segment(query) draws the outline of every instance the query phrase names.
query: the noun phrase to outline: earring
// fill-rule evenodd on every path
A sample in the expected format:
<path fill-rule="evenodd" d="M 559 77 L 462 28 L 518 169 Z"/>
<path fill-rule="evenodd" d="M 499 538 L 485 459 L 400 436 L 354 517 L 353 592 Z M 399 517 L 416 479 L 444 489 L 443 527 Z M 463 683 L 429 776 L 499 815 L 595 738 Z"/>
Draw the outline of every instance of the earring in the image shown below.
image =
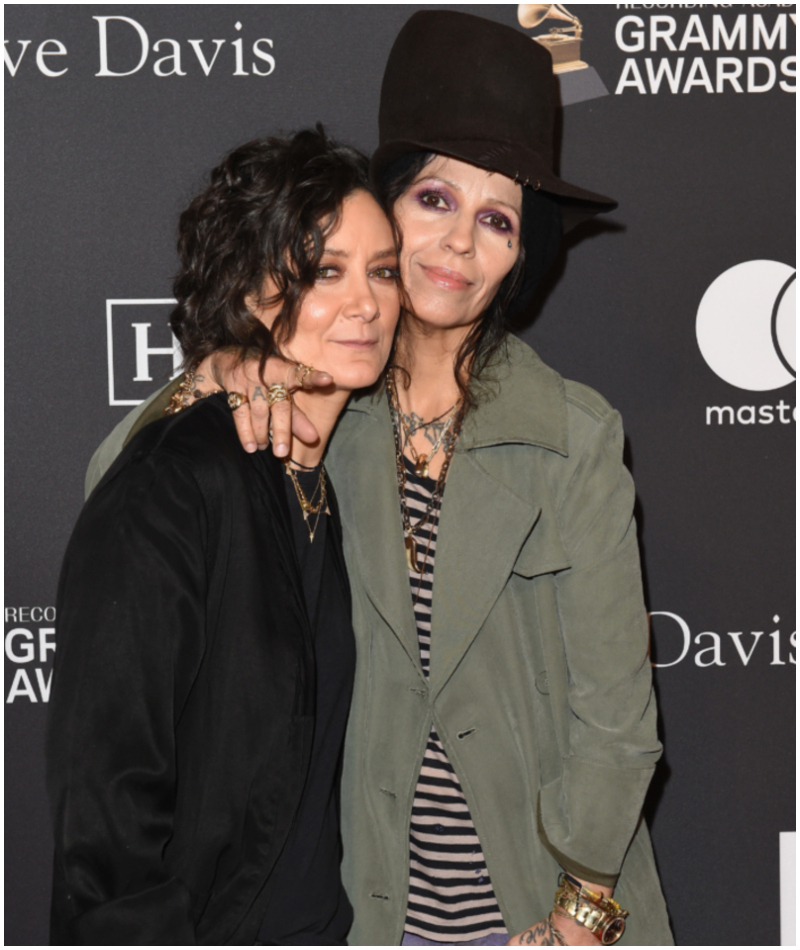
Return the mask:
<path fill-rule="evenodd" d="M 508 243 L 508 247 L 509 249 L 512 248 L 512 242 L 509 238 Z"/>

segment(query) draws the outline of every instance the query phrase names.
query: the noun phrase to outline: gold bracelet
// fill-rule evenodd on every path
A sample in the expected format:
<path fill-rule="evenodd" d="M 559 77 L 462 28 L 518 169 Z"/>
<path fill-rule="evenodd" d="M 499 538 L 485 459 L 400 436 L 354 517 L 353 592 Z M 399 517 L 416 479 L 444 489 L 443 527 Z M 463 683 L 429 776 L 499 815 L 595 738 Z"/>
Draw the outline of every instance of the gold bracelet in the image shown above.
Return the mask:
<path fill-rule="evenodd" d="M 569 875 L 562 872 L 559 878 L 553 912 L 559 916 L 572 918 L 585 927 L 598 937 L 602 945 L 608 946 L 617 942 L 625 931 L 626 922 L 629 912 L 621 909 L 620 905 L 612 898 L 607 898 L 593 891 L 576 881 Z"/>

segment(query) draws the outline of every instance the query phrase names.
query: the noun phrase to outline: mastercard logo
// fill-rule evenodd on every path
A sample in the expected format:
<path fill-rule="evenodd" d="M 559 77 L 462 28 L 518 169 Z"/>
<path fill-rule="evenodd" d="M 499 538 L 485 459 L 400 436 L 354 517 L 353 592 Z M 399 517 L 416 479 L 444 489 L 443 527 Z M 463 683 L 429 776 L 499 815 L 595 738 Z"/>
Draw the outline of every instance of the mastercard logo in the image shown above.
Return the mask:
<path fill-rule="evenodd" d="M 776 390 L 794 382 L 796 378 L 796 270 L 783 263 L 766 260 L 755 260 L 739 264 L 725 271 L 709 286 L 698 307 L 696 322 L 697 342 L 702 355 L 713 372 L 727 383 L 743 390 L 756 391 Z"/>

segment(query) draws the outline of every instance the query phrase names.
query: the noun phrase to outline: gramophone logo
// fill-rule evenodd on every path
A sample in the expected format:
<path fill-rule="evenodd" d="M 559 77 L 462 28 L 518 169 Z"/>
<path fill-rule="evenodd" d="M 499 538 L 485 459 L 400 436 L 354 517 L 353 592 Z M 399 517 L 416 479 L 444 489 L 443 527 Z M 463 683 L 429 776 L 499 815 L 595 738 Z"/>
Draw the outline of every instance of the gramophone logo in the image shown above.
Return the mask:
<path fill-rule="evenodd" d="M 548 20 L 558 21 L 560 25 L 550 27 L 549 32 L 536 35 L 531 38 L 550 52 L 553 60 L 553 71 L 559 79 L 562 106 L 609 95 L 608 90 L 595 70 L 581 58 L 581 48 L 583 36 L 583 27 L 578 17 L 572 14 L 562 4 L 518 4 L 518 22 L 527 29 L 536 29 Z"/>

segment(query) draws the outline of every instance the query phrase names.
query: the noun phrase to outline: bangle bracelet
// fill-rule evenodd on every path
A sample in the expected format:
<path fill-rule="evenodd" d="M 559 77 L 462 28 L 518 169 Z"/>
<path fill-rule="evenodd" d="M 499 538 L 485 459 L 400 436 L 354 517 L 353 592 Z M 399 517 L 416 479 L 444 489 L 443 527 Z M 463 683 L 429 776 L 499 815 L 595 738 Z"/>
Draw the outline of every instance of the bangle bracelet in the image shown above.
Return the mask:
<path fill-rule="evenodd" d="M 617 942 L 624 932 L 628 911 L 622 910 L 619 904 L 612 898 L 608 898 L 591 890 L 563 871 L 559 878 L 553 912 L 562 917 L 571 917 L 598 937 L 602 945 L 608 946 Z"/>

